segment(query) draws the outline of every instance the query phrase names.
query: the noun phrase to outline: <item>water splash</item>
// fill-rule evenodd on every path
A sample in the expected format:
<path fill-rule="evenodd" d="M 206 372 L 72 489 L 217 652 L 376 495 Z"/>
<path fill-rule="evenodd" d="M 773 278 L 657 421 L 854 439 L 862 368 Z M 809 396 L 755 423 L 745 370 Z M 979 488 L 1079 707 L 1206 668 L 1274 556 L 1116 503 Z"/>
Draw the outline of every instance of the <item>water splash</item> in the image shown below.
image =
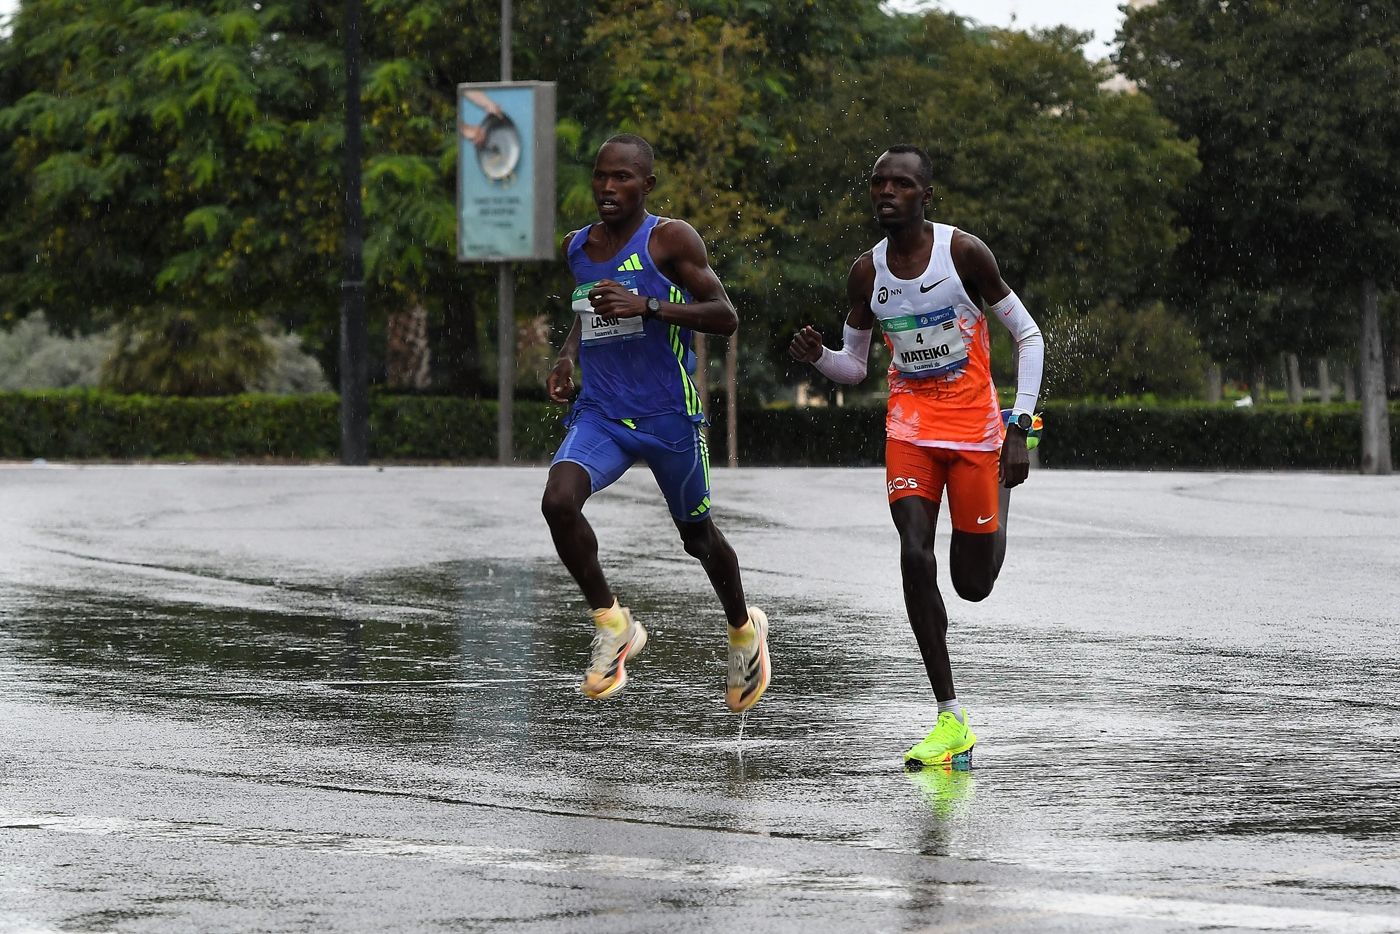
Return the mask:
<path fill-rule="evenodd" d="M 747 710 L 741 712 L 739 720 L 739 728 L 736 743 L 736 750 L 738 759 L 738 763 L 742 777 L 743 764 L 743 740 L 747 717 Z"/>

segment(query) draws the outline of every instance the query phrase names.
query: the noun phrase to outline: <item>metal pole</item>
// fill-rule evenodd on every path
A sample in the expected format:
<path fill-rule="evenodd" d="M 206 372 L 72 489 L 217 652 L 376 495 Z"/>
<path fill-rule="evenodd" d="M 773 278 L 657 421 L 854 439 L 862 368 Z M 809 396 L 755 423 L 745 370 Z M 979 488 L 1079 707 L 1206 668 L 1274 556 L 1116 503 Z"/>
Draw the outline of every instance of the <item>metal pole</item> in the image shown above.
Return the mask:
<path fill-rule="evenodd" d="M 500 53 L 501 81 L 512 81 L 511 33 L 512 23 L 512 5 L 511 0 L 501 0 L 501 48 Z"/>
<path fill-rule="evenodd" d="M 726 407 L 727 411 L 726 432 L 727 465 L 732 468 L 738 467 L 739 463 L 737 448 L 738 436 L 737 372 L 739 332 L 737 331 L 729 337 L 726 355 Z"/>
<path fill-rule="evenodd" d="M 515 374 L 514 280 L 512 263 L 502 263 L 499 270 L 498 363 L 498 454 L 500 463 L 509 465 L 513 460 L 513 393 Z"/>
<path fill-rule="evenodd" d="M 368 464 L 368 343 L 363 265 L 363 215 L 361 199 L 361 123 L 359 57 L 360 45 L 360 0 L 345 0 L 345 27 L 346 109 L 345 121 L 344 192 L 345 224 L 339 361 L 340 375 L 341 463 L 348 465 Z"/>
<path fill-rule="evenodd" d="M 500 463 L 509 465 L 513 460 L 513 395 L 515 372 L 515 353 L 516 337 L 514 317 L 514 281 L 512 264 L 507 262 L 500 265 L 498 292 L 498 458 Z M 511 0 L 501 0 L 501 27 L 500 50 L 501 81 L 510 81 L 512 68 L 511 51 Z"/>

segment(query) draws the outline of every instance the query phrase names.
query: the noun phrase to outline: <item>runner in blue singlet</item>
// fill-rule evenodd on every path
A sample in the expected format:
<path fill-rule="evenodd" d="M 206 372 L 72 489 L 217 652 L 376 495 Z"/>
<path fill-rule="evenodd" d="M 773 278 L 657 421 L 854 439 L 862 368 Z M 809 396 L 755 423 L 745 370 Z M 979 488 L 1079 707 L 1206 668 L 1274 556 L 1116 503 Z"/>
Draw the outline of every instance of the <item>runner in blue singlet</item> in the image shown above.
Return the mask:
<path fill-rule="evenodd" d="M 645 200 L 655 185 L 652 148 L 640 136 L 620 135 L 607 140 L 597 154 L 591 183 L 600 222 L 567 235 L 562 246 L 577 286 L 573 294 L 574 322 L 546 385 L 551 398 L 563 404 L 572 396 L 576 361 L 583 369 L 583 386 L 566 419 L 567 433 L 553 459 L 542 504 L 557 551 L 590 604 L 596 631 L 582 692 L 595 700 L 615 695 L 627 682 L 626 662 L 645 646 L 647 633 L 613 594 L 599 565 L 596 536 L 581 511 L 589 496 L 613 483 L 637 460 L 647 463 L 660 486 L 687 552 L 701 561 L 728 617 L 729 656 L 726 702 L 731 710 L 742 711 L 756 704 L 770 681 L 766 614 L 746 604 L 736 556 L 711 519 L 709 462 L 701 400 L 691 379 L 693 331 L 730 336 L 738 327 L 737 313 L 709 262 L 704 242 L 687 222 L 648 214 Z"/>

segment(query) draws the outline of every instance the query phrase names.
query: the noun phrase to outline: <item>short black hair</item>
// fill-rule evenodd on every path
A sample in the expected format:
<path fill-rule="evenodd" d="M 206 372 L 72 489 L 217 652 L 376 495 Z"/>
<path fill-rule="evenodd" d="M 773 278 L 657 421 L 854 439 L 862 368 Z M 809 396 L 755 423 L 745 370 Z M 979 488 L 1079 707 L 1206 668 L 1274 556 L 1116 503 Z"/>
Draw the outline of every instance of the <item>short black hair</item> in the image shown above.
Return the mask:
<path fill-rule="evenodd" d="M 621 133 L 609 137 L 599 148 L 599 153 L 606 146 L 614 144 L 625 144 L 636 148 L 641 155 L 643 167 L 646 175 L 652 174 L 654 167 L 654 152 L 650 143 L 645 139 L 635 134 L 627 133 Z"/>
<path fill-rule="evenodd" d="M 888 147 L 886 153 L 897 154 L 913 154 L 918 158 L 920 179 L 925 187 L 930 186 L 933 180 L 933 166 L 931 158 L 926 151 L 916 146 L 909 144 L 900 143 Z"/>

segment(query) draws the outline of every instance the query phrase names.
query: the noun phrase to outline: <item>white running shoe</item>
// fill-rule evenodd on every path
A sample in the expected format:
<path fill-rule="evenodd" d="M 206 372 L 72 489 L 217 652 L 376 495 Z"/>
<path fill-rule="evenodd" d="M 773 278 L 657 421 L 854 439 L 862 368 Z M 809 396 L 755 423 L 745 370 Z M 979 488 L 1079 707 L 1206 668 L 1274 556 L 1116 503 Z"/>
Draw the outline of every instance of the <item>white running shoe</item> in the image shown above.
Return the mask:
<path fill-rule="evenodd" d="M 761 609 L 749 607 L 749 622 L 737 629 L 729 626 L 729 641 L 726 704 L 732 712 L 746 711 L 757 703 L 769 684 L 771 673 L 770 657 L 767 644 L 768 622 L 766 615 Z"/>
<path fill-rule="evenodd" d="M 641 624 L 633 620 L 629 609 L 615 605 L 614 611 L 595 621 L 596 631 L 592 641 L 590 663 L 580 688 L 585 695 L 593 699 L 604 699 L 621 691 L 627 680 L 625 662 L 640 652 L 646 644 L 647 636 Z"/>

